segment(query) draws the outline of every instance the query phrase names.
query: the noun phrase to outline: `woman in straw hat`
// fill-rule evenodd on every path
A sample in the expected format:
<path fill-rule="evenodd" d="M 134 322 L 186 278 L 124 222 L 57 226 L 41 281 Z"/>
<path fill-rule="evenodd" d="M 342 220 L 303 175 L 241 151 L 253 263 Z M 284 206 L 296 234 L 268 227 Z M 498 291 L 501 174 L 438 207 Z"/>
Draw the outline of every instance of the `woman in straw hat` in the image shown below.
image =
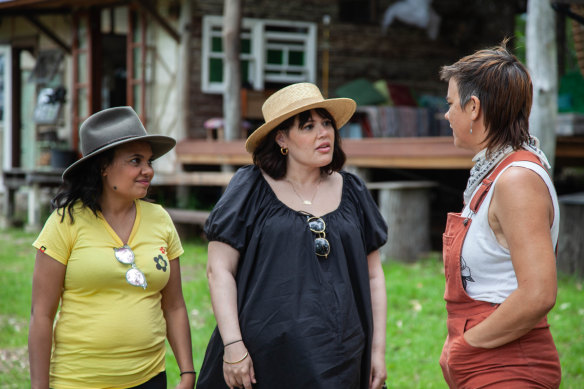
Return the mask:
<path fill-rule="evenodd" d="M 285 87 L 268 98 L 262 108 L 265 123 L 248 138 L 246 148 L 253 156 L 254 164 L 239 169 L 208 219 L 205 229 L 209 242 L 207 271 L 213 307 L 218 326 L 211 337 L 197 384 L 198 388 L 365 388 L 380 388 L 387 374 L 385 363 L 386 300 L 384 276 L 377 250 L 387 239 L 387 227 L 363 182 L 354 175 L 340 170 L 345 161 L 338 129 L 349 120 L 355 109 L 355 101 L 344 98 L 325 100 L 316 86 L 307 82 Z"/>
<path fill-rule="evenodd" d="M 154 173 L 151 162 L 174 148 L 175 140 L 167 136 L 148 135 L 136 113 L 129 107 L 117 107 L 98 112 L 87 119 L 80 128 L 81 149 L 83 157 L 64 171 L 62 189 L 52 202 L 55 208 L 33 246 L 38 248 L 33 279 L 29 343 L 31 388 L 166 388 L 165 359 L 165 339 L 169 341 L 182 373 L 179 388 L 193 388 L 195 380 L 188 318 L 181 288 L 179 257 L 184 251 L 169 215 L 158 205 L 140 200 L 145 197 Z M 54 328 L 53 323 L 60 302 L 60 309 Z"/>
<path fill-rule="evenodd" d="M 453 131 L 455 146 L 476 152 L 464 197 L 465 205 L 461 213 L 449 213 L 444 238 L 444 259 L 446 279 L 445 299 L 448 316 L 448 335 L 439 361 L 450 388 L 556 388 L 560 386 L 561 372 L 559 359 L 546 316 L 555 303 L 557 290 L 555 254 L 559 228 L 559 206 L 553 183 L 546 170 L 549 166 L 546 157 L 537 146 L 539 142 L 529 134 L 529 118 L 532 101 L 532 85 L 528 70 L 507 50 L 505 40 L 502 45 L 479 51 L 443 68 L 440 75 L 448 84 L 447 98 L 449 109 L 445 116 Z"/>

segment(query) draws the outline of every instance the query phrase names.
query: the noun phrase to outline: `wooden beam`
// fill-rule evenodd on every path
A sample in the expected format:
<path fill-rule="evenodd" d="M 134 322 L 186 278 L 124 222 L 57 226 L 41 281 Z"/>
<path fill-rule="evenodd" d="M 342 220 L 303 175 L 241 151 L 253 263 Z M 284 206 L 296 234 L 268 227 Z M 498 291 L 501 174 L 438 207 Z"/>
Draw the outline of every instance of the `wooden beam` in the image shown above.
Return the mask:
<path fill-rule="evenodd" d="M 347 165 L 370 168 L 405 169 L 470 169 L 473 165 L 472 158 L 474 154 L 467 150 L 456 148 L 453 143 L 452 137 L 419 137 L 415 138 L 381 138 L 343 139 L 343 149 L 347 156 Z M 177 144 L 176 151 L 179 162 L 183 164 L 208 165 L 217 165 L 226 164 L 243 166 L 252 163 L 252 156 L 245 151 L 245 140 L 227 141 L 210 141 L 199 139 L 185 139 Z M 571 136 L 569 137 L 558 137 L 557 144 L 556 158 L 559 166 L 584 166 L 584 136 Z"/>
<path fill-rule="evenodd" d="M 71 47 L 64 42 L 55 34 L 39 20 L 35 16 L 29 15 L 23 16 L 32 24 L 36 27 L 43 33 L 46 35 L 55 43 L 68 54 L 70 55 L 72 51 Z"/>
<path fill-rule="evenodd" d="M 161 16 L 153 5 L 147 0 L 135 0 L 135 3 L 143 10 L 151 16 L 152 16 L 155 21 L 159 23 L 162 28 L 178 43 L 182 41 L 179 33 Z"/>
<path fill-rule="evenodd" d="M 161 173 L 155 175 L 152 181 L 152 185 L 162 185 L 173 186 L 177 185 L 192 186 L 227 186 L 234 173 L 228 172 L 210 172 L 207 171 L 203 172 L 179 172 L 171 174 L 165 174 Z"/>
<path fill-rule="evenodd" d="M 343 149 L 347 156 L 347 165 L 362 167 L 385 168 L 438 169 L 466 169 L 472 167 L 472 152 L 456 148 L 453 144 L 451 137 L 430 137 L 426 138 L 385 138 L 347 139 L 343 140 Z M 218 165 L 222 164 L 243 165 L 252 163 L 252 156 L 245 151 L 245 140 L 227 141 L 213 141 L 186 139 L 177 144 L 176 150 L 179 161 L 184 164 Z"/>

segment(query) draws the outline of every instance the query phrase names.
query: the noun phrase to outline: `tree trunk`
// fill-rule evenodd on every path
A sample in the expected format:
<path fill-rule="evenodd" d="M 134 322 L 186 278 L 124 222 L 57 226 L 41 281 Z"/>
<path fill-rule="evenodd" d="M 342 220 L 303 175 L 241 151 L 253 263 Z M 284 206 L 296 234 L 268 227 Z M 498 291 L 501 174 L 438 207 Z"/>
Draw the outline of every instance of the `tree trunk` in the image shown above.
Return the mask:
<path fill-rule="evenodd" d="M 528 0 L 527 9 L 526 46 L 527 66 L 531 75 L 533 86 L 533 103 L 530 118 L 530 132 L 540 140 L 542 149 L 546 155 L 553 169 L 556 145 L 557 93 L 558 89 L 557 50 L 555 35 L 555 16 L 549 0 Z"/>
<path fill-rule="evenodd" d="M 241 86 L 240 61 L 240 36 L 243 0 L 225 0 L 224 5 L 223 39 L 225 58 L 223 70 L 223 78 L 225 83 L 225 87 L 223 95 L 224 132 L 225 140 L 233 140 L 237 138 L 240 133 L 241 121 L 241 98 L 240 94 Z"/>

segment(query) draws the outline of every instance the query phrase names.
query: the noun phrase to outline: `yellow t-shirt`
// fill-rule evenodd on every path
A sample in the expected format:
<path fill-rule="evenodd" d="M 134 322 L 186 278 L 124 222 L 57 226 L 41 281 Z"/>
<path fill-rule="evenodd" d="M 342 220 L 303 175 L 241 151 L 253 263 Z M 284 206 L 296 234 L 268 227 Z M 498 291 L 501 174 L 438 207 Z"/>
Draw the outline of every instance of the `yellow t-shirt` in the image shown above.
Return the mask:
<path fill-rule="evenodd" d="M 175 228 L 167 212 L 159 205 L 137 200 L 135 223 L 127 243 L 134 253 L 136 266 L 144 273 L 147 284 L 146 289 L 128 284 L 125 276 L 131 265 L 120 263 L 114 255 L 114 248 L 121 247 L 123 243 L 99 212 L 97 218 L 91 210 L 76 203 L 72 225 L 68 214 L 61 224 L 61 211 L 52 213 L 33 246 L 67 266 L 60 307 L 55 326 L 50 371 L 50 386 L 55 389 L 66 388 L 124 388 L 139 385 L 165 370 L 165 352 L 166 324 L 161 307 L 161 291 L 169 280 L 170 267 L 169 260 L 177 258 L 184 252 Z"/>

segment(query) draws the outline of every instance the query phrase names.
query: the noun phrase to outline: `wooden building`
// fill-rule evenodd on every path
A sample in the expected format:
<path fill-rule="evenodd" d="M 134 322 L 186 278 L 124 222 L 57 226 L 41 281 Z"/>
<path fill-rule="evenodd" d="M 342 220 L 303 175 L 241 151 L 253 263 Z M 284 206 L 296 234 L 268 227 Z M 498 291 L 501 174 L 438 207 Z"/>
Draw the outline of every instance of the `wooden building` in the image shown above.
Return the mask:
<path fill-rule="evenodd" d="M 149 132 L 174 136 L 179 142 L 177 149 L 157 162 L 158 184 L 164 187 L 222 185 L 230 175 L 203 172 L 218 170 L 221 164 L 241 165 L 250 161 L 240 141 L 226 144 L 206 139 L 220 137 L 220 125 L 212 125 L 222 118 L 223 90 L 223 0 L 14 0 L 0 2 L 0 143 L 2 148 L 0 190 L 4 195 L 4 225 L 14 217 L 14 193 L 23 187 L 30 192 L 27 223 L 36 229 L 43 220 L 37 195 L 43 186 L 58 185 L 62 169 L 77 155 L 79 124 L 92 113 L 111 106 L 130 105 L 136 109 Z M 389 26 L 381 26 L 388 11 L 399 3 L 425 3 L 406 0 L 292 0 L 284 2 L 269 0 L 250 0 L 244 2 L 241 37 L 242 116 L 250 125 L 241 132 L 241 138 L 260 121 L 259 107 L 269 92 L 294 82 L 307 81 L 318 84 L 327 96 L 335 97 L 340 88 L 356 80 L 379 81 L 407 92 L 415 99 L 423 95 L 443 100 L 447 86 L 438 79 L 438 69 L 477 49 L 493 45 L 514 34 L 516 17 L 526 11 L 526 1 L 426 0 L 432 19 L 426 26 L 395 14 Z M 454 149 L 445 132 L 418 132 L 400 123 L 401 139 L 383 129 L 358 136 L 375 135 L 373 139 L 351 139 L 346 142 L 350 166 L 367 169 L 372 181 L 403 180 L 437 180 L 446 184 L 436 194 L 444 208 L 458 207 L 459 198 L 454 196 L 464 184 L 471 156 Z M 584 152 L 580 139 L 558 140 L 557 159 L 573 165 L 581 164 Z M 377 108 L 365 104 L 358 109 L 362 120 Z M 438 108 L 427 119 L 433 121 L 442 115 Z"/>

